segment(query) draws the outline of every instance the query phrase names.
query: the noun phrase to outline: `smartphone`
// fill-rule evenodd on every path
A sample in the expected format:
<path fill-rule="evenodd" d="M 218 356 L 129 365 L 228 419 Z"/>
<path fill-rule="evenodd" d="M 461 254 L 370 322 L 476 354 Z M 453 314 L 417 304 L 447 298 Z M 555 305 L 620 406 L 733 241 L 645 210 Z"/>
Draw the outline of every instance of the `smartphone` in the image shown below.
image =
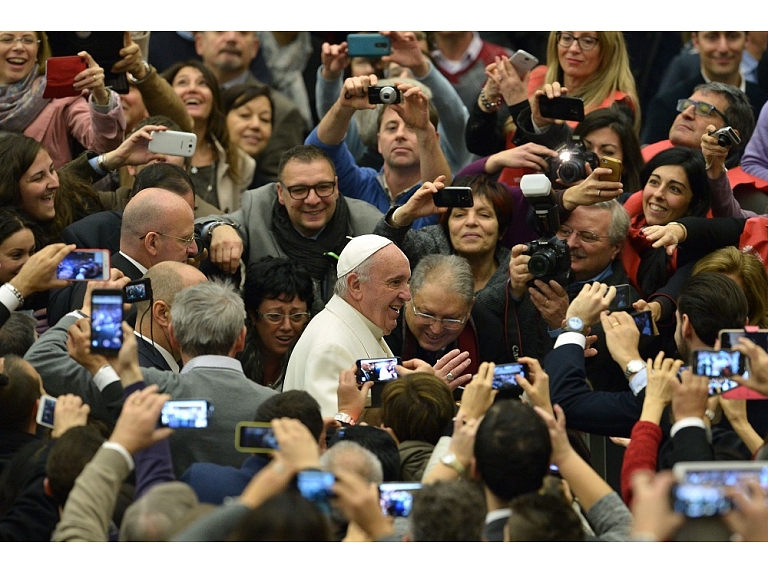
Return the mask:
<path fill-rule="evenodd" d="M 197 136 L 193 133 L 168 130 L 166 131 L 157 131 L 149 132 L 152 138 L 148 145 L 148 150 L 154 153 L 188 157 L 192 157 L 196 149 Z"/>
<path fill-rule="evenodd" d="M 474 206 L 472 191 L 471 187 L 446 187 L 433 194 L 432 199 L 436 207 L 456 207 L 465 208 Z"/>
<path fill-rule="evenodd" d="M 583 121 L 585 116 L 583 100 L 579 98 L 565 96 L 549 99 L 546 94 L 542 94 L 539 98 L 538 102 L 541 116 L 548 118 L 559 119 L 571 121 Z"/>
<path fill-rule="evenodd" d="M 207 428 L 214 409 L 213 405 L 207 399 L 186 399 L 182 400 L 170 400 L 165 403 L 161 412 L 160 421 L 160 426 L 176 429 L 196 429 Z"/>
<path fill-rule="evenodd" d="M 514 376 L 518 374 L 527 378 L 527 372 L 525 364 L 515 363 L 508 363 L 495 366 L 492 384 L 492 388 L 500 390 L 516 388 L 520 388 Z"/>
<path fill-rule="evenodd" d="M 600 159 L 599 167 L 611 169 L 612 173 L 609 175 L 604 175 L 600 177 L 600 181 L 618 182 L 621 180 L 623 165 L 621 160 L 611 157 L 605 156 Z"/>
<path fill-rule="evenodd" d="M 653 320 L 651 312 L 649 311 L 635 312 L 630 314 L 634 320 L 641 336 L 650 336 L 657 335 L 658 331 Z"/>
<path fill-rule="evenodd" d="M 737 383 L 729 378 L 734 375 L 744 375 L 746 371 L 746 358 L 739 351 L 725 350 L 716 351 L 711 349 L 693 350 L 692 363 L 693 374 L 709 377 L 708 392 L 710 396 L 721 394 L 739 387 Z"/>
<path fill-rule="evenodd" d="M 517 50 L 509 60 L 518 73 L 521 78 L 527 73 L 538 65 L 539 62 L 537 58 L 524 50 Z"/>
<path fill-rule="evenodd" d="M 93 291 L 91 302 L 91 351 L 97 354 L 109 356 L 117 356 L 122 346 L 123 294 L 122 290 L 103 289 Z"/>
<path fill-rule="evenodd" d="M 54 411 L 57 403 L 57 399 L 48 395 L 42 395 L 40 401 L 36 417 L 37 424 L 45 427 L 54 428 Z"/>
<path fill-rule="evenodd" d="M 235 442 L 235 447 L 238 451 L 252 453 L 269 453 L 278 449 L 279 447 L 272 428 L 270 422 L 241 422 L 236 425 Z"/>
<path fill-rule="evenodd" d="M 334 495 L 332 489 L 336 479 L 333 473 L 319 470 L 306 470 L 297 472 L 296 479 L 297 489 L 304 498 L 319 504 L 325 503 Z"/>
<path fill-rule="evenodd" d="M 110 279 L 110 255 L 109 250 L 103 249 L 77 249 L 67 255 L 58 266 L 56 274 L 57 279 L 73 281 L 105 281 Z"/>
<path fill-rule="evenodd" d="M 360 359 L 356 361 L 357 371 L 356 377 L 359 384 L 371 381 L 375 383 L 390 381 L 399 377 L 396 371 L 395 367 L 402 364 L 402 359 L 399 357 L 391 358 L 367 359 Z"/>
<path fill-rule="evenodd" d="M 124 46 L 124 32 L 120 31 L 50 31 L 46 33 L 51 51 L 54 55 L 75 55 L 82 51 L 87 51 L 104 71 L 106 86 L 111 88 L 119 94 L 128 94 L 129 88 L 125 73 L 112 73 L 111 68 L 122 59 L 120 52 Z"/>
<path fill-rule="evenodd" d="M 87 63 L 84 57 L 77 56 L 63 56 L 59 57 L 51 57 L 46 60 L 46 85 L 44 90 L 43 97 L 52 99 L 57 98 L 80 96 L 81 91 L 75 90 L 74 85 L 74 78 L 81 72 L 87 69 Z"/>
<path fill-rule="evenodd" d="M 347 35 L 348 53 L 348 57 L 379 57 L 391 54 L 391 43 L 389 37 L 376 33 L 365 33 L 361 34 L 351 34 Z"/>
<path fill-rule="evenodd" d="M 750 340 L 763 349 L 768 351 L 768 330 L 764 329 L 752 331 L 740 330 L 722 330 L 718 333 L 722 348 L 730 348 L 737 344 L 740 337 L 743 337 Z"/>
<path fill-rule="evenodd" d="M 741 489 L 747 479 L 755 479 L 765 491 L 768 487 L 768 462 L 762 461 L 709 461 L 705 462 L 686 462 L 674 464 L 673 473 L 678 483 L 672 492 L 672 504 L 675 511 L 682 513 L 689 517 L 709 517 L 727 513 L 732 507 L 732 501 L 727 494 L 728 488 Z"/>
<path fill-rule="evenodd" d="M 631 308 L 630 293 L 630 288 L 629 284 L 622 284 L 615 286 L 616 289 L 616 295 L 609 305 L 608 310 L 612 312 L 626 310 Z"/>
<path fill-rule="evenodd" d="M 145 278 L 128 283 L 123 289 L 125 303 L 133 303 L 150 300 L 153 297 L 150 278 Z"/>
<path fill-rule="evenodd" d="M 413 507 L 413 497 L 415 492 L 421 489 L 421 483 L 413 482 L 389 482 L 379 484 L 380 505 L 383 514 L 392 517 L 408 517 Z"/>

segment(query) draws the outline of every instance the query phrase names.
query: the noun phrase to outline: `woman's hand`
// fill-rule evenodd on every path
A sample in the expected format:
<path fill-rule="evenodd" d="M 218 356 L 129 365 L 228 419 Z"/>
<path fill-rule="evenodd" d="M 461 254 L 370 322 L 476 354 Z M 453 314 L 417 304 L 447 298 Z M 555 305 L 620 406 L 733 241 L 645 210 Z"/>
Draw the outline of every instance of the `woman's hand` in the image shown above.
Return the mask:
<path fill-rule="evenodd" d="M 533 275 L 529 272 L 528 265 L 530 257 L 527 253 L 528 247 L 524 244 L 519 244 L 512 247 L 509 266 L 510 282 L 510 290 L 513 296 L 519 300 L 523 297 L 526 292 L 528 286 L 528 282 L 533 280 Z"/>
<path fill-rule="evenodd" d="M 545 95 L 550 99 L 567 95 L 568 89 L 557 82 L 550 84 L 544 84 L 541 88 L 537 90 L 529 101 L 531 109 L 533 123 L 540 128 L 546 127 L 553 123 L 558 124 L 562 124 L 564 120 L 546 118 L 541 115 L 538 102 L 540 96 Z"/>
<path fill-rule="evenodd" d="M 125 73 L 129 73 L 137 80 L 142 80 L 148 73 L 146 68 L 143 63 L 143 59 L 140 47 L 132 38 L 130 32 L 124 32 L 124 47 L 119 52 L 121 59 L 112 66 L 111 72 L 115 74 Z"/>
<path fill-rule="evenodd" d="M 594 170 L 586 163 L 587 177 L 566 189 L 563 195 L 563 206 L 566 210 L 571 211 L 581 205 L 592 205 L 601 202 L 617 198 L 623 191 L 623 184 L 620 182 L 614 182 L 604 181 L 599 178 L 603 175 L 609 175 L 612 171 L 607 168 L 595 168 Z"/>
<path fill-rule="evenodd" d="M 168 127 L 153 125 L 145 125 L 125 139 L 118 148 L 105 154 L 104 161 L 107 168 L 111 171 L 127 165 L 136 166 L 146 164 L 155 160 L 161 160 L 165 158 L 164 154 L 155 153 L 148 151 L 148 144 L 152 139 L 151 132 L 162 131 L 166 131 Z"/>
<path fill-rule="evenodd" d="M 496 70 L 500 93 L 506 104 L 510 106 L 523 102 L 527 99 L 527 87 L 530 74 L 528 71 L 523 77 L 519 77 L 518 73 L 507 56 L 497 57 L 496 58 Z"/>
<path fill-rule="evenodd" d="M 530 142 L 520 146 L 508 149 L 490 156 L 486 161 L 484 168 L 486 173 L 491 174 L 495 174 L 505 167 L 514 168 L 525 168 L 534 170 L 538 172 L 547 170 L 548 166 L 547 157 L 556 157 L 558 153 L 544 146 Z"/>
<path fill-rule="evenodd" d="M 494 363 L 482 362 L 478 368 L 477 374 L 472 377 L 471 383 L 467 384 L 462 395 L 461 405 L 455 419 L 464 421 L 474 418 L 482 418 L 492 405 L 497 392 L 492 388 L 492 384 L 495 365 Z"/>
<path fill-rule="evenodd" d="M 725 171 L 725 162 L 731 147 L 719 146 L 718 139 L 710 134 L 716 131 L 715 125 L 708 125 L 706 130 L 701 137 L 701 150 L 705 160 L 708 178 L 713 179 L 717 179 Z"/>
<path fill-rule="evenodd" d="M 487 113 L 495 113 L 498 107 L 488 108 L 483 104 L 482 97 L 484 94 L 486 102 L 493 103 L 499 103 L 501 98 L 500 86 L 496 69 L 496 62 L 492 62 L 485 67 L 485 73 L 487 80 L 480 93 L 477 98 L 477 102 L 480 109 Z"/>
<path fill-rule="evenodd" d="M 646 302 L 645 300 L 640 299 L 633 303 L 632 306 L 635 310 L 641 312 L 646 311 L 650 311 L 654 322 L 658 322 L 661 318 L 662 308 L 661 304 L 657 301 Z"/>
<path fill-rule="evenodd" d="M 94 103 L 98 105 L 104 106 L 109 103 L 109 93 L 105 85 L 105 76 L 104 71 L 87 52 L 83 51 L 77 55 L 87 60 L 88 68 L 75 76 L 73 86 L 75 90 L 80 91 L 87 89 L 91 93 Z"/>
<path fill-rule="evenodd" d="M 432 182 L 424 182 L 421 186 L 408 200 L 405 204 L 397 208 L 390 217 L 389 224 L 395 227 L 406 227 L 411 225 L 416 219 L 446 212 L 448 208 L 439 208 L 434 205 L 433 194 L 445 187 L 445 176 L 439 176 Z"/>
<path fill-rule="evenodd" d="M 33 293 L 65 287 L 70 283 L 65 280 L 56 279 L 56 270 L 63 259 L 77 247 L 73 244 L 58 244 L 50 244 L 31 256 L 18 273 L 9 283 L 21 293 L 25 298 Z"/>
<path fill-rule="evenodd" d="M 651 240 L 653 248 L 665 247 L 667 255 L 672 256 L 679 243 L 683 242 L 687 237 L 687 230 L 684 225 L 677 223 L 672 223 L 662 226 L 656 225 L 643 228 L 642 233 L 646 239 Z"/>
<path fill-rule="evenodd" d="M 517 361 L 527 367 L 528 377 L 526 378 L 519 374 L 515 376 L 516 381 L 524 391 L 527 397 L 527 402 L 534 407 L 538 406 L 550 414 L 554 416 L 554 412 L 551 402 L 549 390 L 549 377 L 542 367 L 539 361 L 535 358 L 522 357 Z"/>

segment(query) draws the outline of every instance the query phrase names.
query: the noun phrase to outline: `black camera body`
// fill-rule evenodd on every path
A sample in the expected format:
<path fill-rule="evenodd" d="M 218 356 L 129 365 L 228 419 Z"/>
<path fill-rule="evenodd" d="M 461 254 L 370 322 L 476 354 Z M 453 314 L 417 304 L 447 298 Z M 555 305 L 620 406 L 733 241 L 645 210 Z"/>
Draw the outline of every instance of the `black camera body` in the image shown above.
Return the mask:
<path fill-rule="evenodd" d="M 549 169 L 547 174 L 550 180 L 554 183 L 559 179 L 563 184 L 569 185 L 574 183 L 587 177 L 586 166 L 588 163 L 592 169 L 598 168 L 598 158 L 596 154 L 587 150 L 584 146 L 579 136 L 573 136 L 571 144 L 558 151 L 558 156 L 549 160 Z"/>
<path fill-rule="evenodd" d="M 402 93 L 396 88 L 392 86 L 376 86 L 372 87 L 369 87 L 367 92 L 369 104 L 382 104 L 386 105 L 393 104 L 398 104 L 402 102 Z"/>
<path fill-rule="evenodd" d="M 741 142 L 741 139 L 737 133 L 730 126 L 726 126 L 711 133 L 709 135 L 716 137 L 718 141 L 719 146 L 724 147 L 738 146 Z"/>
<path fill-rule="evenodd" d="M 570 249 L 566 242 L 555 237 L 546 239 L 538 239 L 525 244 L 529 250 L 525 253 L 531 257 L 528 263 L 528 271 L 537 279 L 547 283 L 551 280 L 555 280 L 565 288 L 571 283 L 571 264 Z M 533 285 L 533 281 L 529 283 Z"/>

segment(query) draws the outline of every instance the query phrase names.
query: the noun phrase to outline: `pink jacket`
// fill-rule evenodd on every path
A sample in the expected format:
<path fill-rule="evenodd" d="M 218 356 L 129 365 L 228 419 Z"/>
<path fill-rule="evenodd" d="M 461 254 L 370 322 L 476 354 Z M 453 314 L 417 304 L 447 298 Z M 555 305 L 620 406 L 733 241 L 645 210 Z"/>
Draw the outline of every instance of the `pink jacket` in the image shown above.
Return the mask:
<path fill-rule="evenodd" d="M 88 150 L 103 153 L 113 150 L 122 143 L 125 129 L 125 121 L 118 93 L 111 93 L 114 100 L 114 107 L 106 114 L 96 111 L 83 96 L 53 99 L 49 103 L 24 131 L 24 134 L 41 142 L 50 155 L 57 170 L 72 160 L 70 136 L 77 140 Z"/>

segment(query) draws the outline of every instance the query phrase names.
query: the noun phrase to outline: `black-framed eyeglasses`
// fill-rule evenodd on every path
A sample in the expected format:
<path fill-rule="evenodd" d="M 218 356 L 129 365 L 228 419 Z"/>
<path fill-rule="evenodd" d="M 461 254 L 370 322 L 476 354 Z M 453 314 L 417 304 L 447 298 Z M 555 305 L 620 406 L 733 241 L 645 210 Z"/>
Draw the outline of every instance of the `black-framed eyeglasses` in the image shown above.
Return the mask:
<path fill-rule="evenodd" d="M 599 38 L 588 35 L 576 36 L 566 32 L 558 32 L 556 36 L 557 43 L 564 48 L 569 48 L 575 40 L 578 44 L 582 51 L 589 51 L 595 48 L 599 42 Z"/>
<path fill-rule="evenodd" d="M 676 110 L 681 113 L 693 105 L 695 115 L 703 117 L 708 117 L 714 112 L 722 118 L 726 125 L 730 125 L 731 123 L 726 115 L 722 112 L 718 110 L 715 106 L 705 102 L 696 101 L 691 99 L 679 99 L 677 105 Z"/>
<path fill-rule="evenodd" d="M 281 183 L 288 192 L 291 198 L 297 200 L 304 200 L 309 194 L 310 190 L 314 190 L 318 197 L 327 197 L 333 194 L 336 184 L 334 181 L 324 181 L 309 185 L 296 185 L 288 187 Z"/>
<path fill-rule="evenodd" d="M 420 312 L 416 309 L 415 302 L 411 300 L 413 312 L 418 320 L 430 326 L 438 322 L 442 324 L 444 329 L 448 331 L 456 331 L 461 330 L 468 318 L 468 314 L 463 319 L 439 318 L 432 315 Z"/>
<path fill-rule="evenodd" d="M 275 313 L 276 312 L 264 313 L 257 311 L 257 315 L 262 318 L 273 324 L 282 324 L 287 316 L 291 324 L 302 325 L 309 321 L 311 314 L 308 312 L 299 312 L 291 314 Z"/>
<path fill-rule="evenodd" d="M 11 46 L 17 43 L 20 43 L 24 46 L 28 47 L 36 44 L 40 44 L 42 41 L 31 36 L 14 37 L 13 35 L 4 35 L 0 37 L 0 44 L 8 46 Z"/>
<path fill-rule="evenodd" d="M 602 236 L 590 231 L 580 231 L 576 232 L 571 228 L 562 224 L 557 232 L 557 236 L 563 239 L 568 239 L 574 232 L 581 241 L 588 243 L 595 243 L 600 241 L 600 240 L 608 238 L 610 236 Z"/>
<path fill-rule="evenodd" d="M 151 231 L 138 239 L 143 240 L 148 233 L 154 233 L 161 236 L 172 238 L 178 240 L 182 242 L 188 246 L 195 242 L 195 237 L 194 233 L 188 237 L 180 237 L 155 231 Z"/>

